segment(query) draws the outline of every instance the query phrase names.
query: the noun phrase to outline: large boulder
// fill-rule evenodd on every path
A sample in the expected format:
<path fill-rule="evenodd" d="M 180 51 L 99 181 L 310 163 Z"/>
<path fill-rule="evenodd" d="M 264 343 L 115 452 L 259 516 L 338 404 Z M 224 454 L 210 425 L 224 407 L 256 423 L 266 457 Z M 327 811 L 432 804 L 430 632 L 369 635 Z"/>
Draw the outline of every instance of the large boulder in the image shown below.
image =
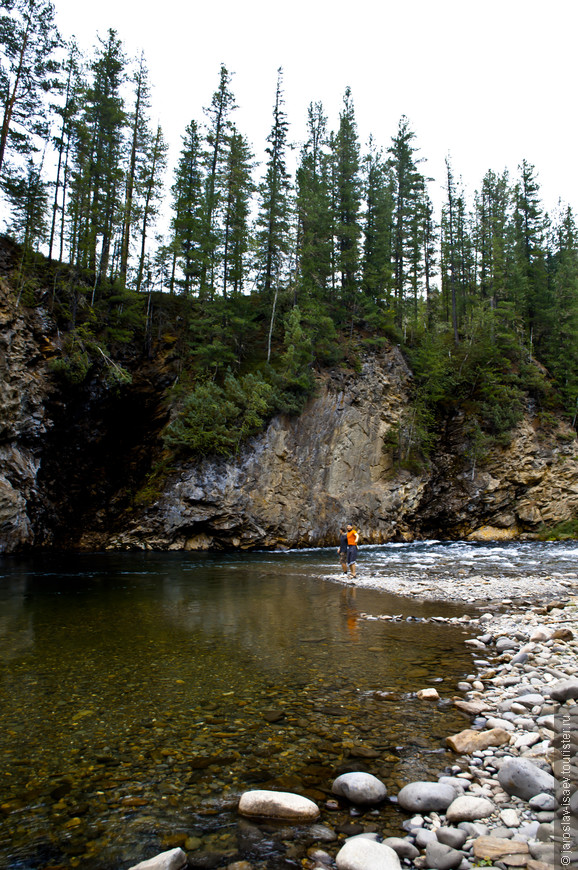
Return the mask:
<path fill-rule="evenodd" d="M 556 782 L 552 775 L 533 764 L 529 759 L 521 758 L 509 758 L 501 767 L 498 773 L 498 779 L 501 786 L 508 794 L 517 796 L 527 801 L 541 793 L 550 794 L 555 794 Z"/>
<path fill-rule="evenodd" d="M 370 774 L 361 772 L 351 772 L 340 775 L 333 783 L 331 791 L 335 794 L 346 798 L 355 804 L 369 805 L 381 802 L 387 795 L 387 790 L 385 785 L 376 777 Z"/>
<path fill-rule="evenodd" d="M 314 802 L 307 798 L 292 793 L 263 790 L 254 790 L 243 793 L 241 797 L 238 808 L 239 813 L 243 816 L 282 819 L 307 822 L 316 820 L 319 815 L 319 808 Z"/>
<path fill-rule="evenodd" d="M 431 811 L 444 812 L 447 808 L 458 795 L 457 790 L 450 785 L 436 782 L 416 781 L 403 787 L 398 795 L 398 803 L 404 810 L 414 813 L 427 813 Z"/>

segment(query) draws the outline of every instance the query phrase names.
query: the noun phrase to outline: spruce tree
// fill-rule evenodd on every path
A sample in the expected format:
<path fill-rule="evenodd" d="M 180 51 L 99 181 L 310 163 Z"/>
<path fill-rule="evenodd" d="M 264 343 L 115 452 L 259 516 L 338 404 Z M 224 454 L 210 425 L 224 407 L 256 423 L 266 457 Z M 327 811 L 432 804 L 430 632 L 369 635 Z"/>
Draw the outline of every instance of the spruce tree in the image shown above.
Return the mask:
<path fill-rule="evenodd" d="M 187 296 L 198 291 L 203 272 L 202 267 L 203 252 L 201 246 L 204 216 L 203 211 L 203 184 L 201 139 L 196 121 L 192 120 L 187 127 L 183 139 L 183 144 L 175 174 L 175 180 L 172 188 L 173 202 L 173 215 L 171 223 L 173 234 L 173 266 L 170 286 L 172 291 L 177 283 Z M 176 275 L 177 264 L 181 267 L 182 277 Z"/>
<path fill-rule="evenodd" d="M 335 232 L 337 243 L 337 267 L 340 277 L 341 291 L 342 297 L 348 307 L 353 307 L 358 286 L 360 258 L 359 245 L 361 230 L 359 218 L 361 195 L 360 164 L 360 153 L 354 109 L 350 88 L 347 88 L 344 95 L 339 128 L 334 140 L 333 149 L 336 221 Z"/>
<path fill-rule="evenodd" d="M 286 164 L 286 155 L 288 124 L 284 108 L 284 101 L 282 87 L 282 70 L 279 68 L 273 112 L 273 124 L 267 140 L 269 144 L 266 151 L 268 157 L 265 176 L 259 188 L 260 196 L 260 208 L 257 225 L 257 237 L 258 279 L 260 289 L 266 297 L 272 296 L 273 288 L 278 288 L 283 271 L 285 257 L 290 248 L 289 231 L 290 205 L 290 179 Z"/>
<path fill-rule="evenodd" d="M 328 150 L 327 123 L 321 102 L 308 106 L 308 138 L 301 151 L 300 161 L 296 174 L 296 204 L 298 225 L 297 234 L 297 270 L 299 287 L 305 301 L 309 299 L 326 300 L 331 286 L 333 220 L 331 190 L 330 155 Z"/>
<path fill-rule="evenodd" d="M 6 158 L 9 152 L 27 154 L 37 149 L 36 140 L 45 138 L 48 130 L 48 108 L 46 102 L 47 95 L 59 87 L 58 71 L 59 67 L 56 57 L 56 51 L 62 42 L 56 27 L 54 7 L 50 0 L 0 0 L 0 9 L 4 11 L 0 18 L 0 110 L 2 118 L 0 133 L 0 179 L 4 173 Z"/>
<path fill-rule="evenodd" d="M 212 98 L 211 105 L 204 110 L 208 119 L 204 158 L 205 170 L 201 247 L 202 253 L 200 283 L 200 294 L 212 298 L 215 289 L 223 241 L 223 228 L 220 220 L 223 196 L 223 179 L 229 146 L 231 126 L 230 114 L 236 108 L 234 96 L 230 89 L 231 75 L 224 65 L 221 65 L 219 85 Z"/>

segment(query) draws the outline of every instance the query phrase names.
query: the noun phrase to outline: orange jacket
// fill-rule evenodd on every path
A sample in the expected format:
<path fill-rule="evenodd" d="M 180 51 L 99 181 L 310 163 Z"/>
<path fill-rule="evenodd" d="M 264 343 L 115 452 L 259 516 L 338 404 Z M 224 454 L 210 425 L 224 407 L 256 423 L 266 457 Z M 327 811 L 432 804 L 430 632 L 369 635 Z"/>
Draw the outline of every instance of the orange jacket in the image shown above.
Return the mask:
<path fill-rule="evenodd" d="M 358 532 L 353 529 L 347 532 L 347 540 L 349 546 L 357 545 L 359 538 Z"/>

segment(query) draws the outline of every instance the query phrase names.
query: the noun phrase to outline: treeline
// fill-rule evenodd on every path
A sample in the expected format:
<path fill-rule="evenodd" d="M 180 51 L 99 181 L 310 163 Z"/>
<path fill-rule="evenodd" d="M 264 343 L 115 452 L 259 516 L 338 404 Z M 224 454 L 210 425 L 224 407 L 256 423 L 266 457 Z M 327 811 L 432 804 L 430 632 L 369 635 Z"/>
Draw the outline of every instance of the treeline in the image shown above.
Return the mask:
<path fill-rule="evenodd" d="M 1 0 L 1 96 L 0 182 L 11 208 L 13 234 L 23 245 L 22 277 L 35 250 L 42 249 L 51 261 L 69 263 L 68 283 L 54 289 L 54 304 L 70 327 L 72 349 L 62 368 L 80 378 L 90 369 L 90 334 L 128 343 L 143 328 L 150 341 L 151 299 L 161 292 L 180 298 L 176 347 L 182 372 L 175 398 L 180 409 L 167 433 L 167 442 L 198 452 L 232 451 L 275 410 L 298 411 L 313 388 L 312 366 L 354 361 L 360 346 L 380 347 L 388 340 L 403 344 L 416 375 L 415 401 L 392 446 L 402 462 L 426 455 L 435 437 L 437 413 L 446 405 L 469 408 L 473 463 L 491 439 L 503 437 L 520 417 L 523 393 L 531 392 L 543 417 L 560 404 L 575 423 L 578 392 L 578 244 L 574 214 L 569 205 L 548 216 L 542 207 L 536 169 L 523 159 L 515 177 L 489 170 L 471 199 L 447 159 L 442 214 L 435 215 L 415 135 L 404 116 L 387 146 L 359 143 L 352 94 L 346 89 L 336 129 L 331 130 L 321 103 L 311 103 L 307 111 L 307 131 L 292 178 L 281 70 L 275 88 L 271 127 L 260 166 L 248 140 L 236 126 L 232 75 L 223 65 L 203 116 L 188 123 L 172 178 L 167 178 L 167 148 L 161 128 L 150 125 L 150 86 L 144 57 L 129 62 L 114 30 L 86 58 L 74 43 L 65 44 L 55 28 L 53 5 L 47 0 Z M 168 235 L 154 237 L 160 209 L 170 213 Z"/>

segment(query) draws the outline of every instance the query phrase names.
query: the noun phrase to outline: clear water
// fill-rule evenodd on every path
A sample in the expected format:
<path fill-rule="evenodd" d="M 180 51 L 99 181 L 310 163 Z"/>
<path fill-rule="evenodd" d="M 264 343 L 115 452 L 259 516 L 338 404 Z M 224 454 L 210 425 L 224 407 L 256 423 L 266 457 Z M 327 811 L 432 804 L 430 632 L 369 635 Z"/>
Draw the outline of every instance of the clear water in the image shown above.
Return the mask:
<path fill-rule="evenodd" d="M 439 611 L 435 603 L 406 602 L 371 590 L 354 590 L 325 578 L 335 572 L 335 551 L 239 555 L 105 554 L 0 560 L 0 867 L 28 870 L 81 867 L 90 870 L 121 869 L 178 844 L 200 859 L 222 854 L 221 866 L 246 857 L 256 867 L 299 866 L 299 842 L 307 843 L 307 833 L 293 833 L 291 847 L 281 832 L 262 831 L 236 817 L 237 797 L 247 788 L 276 788 L 310 795 L 322 808 L 322 820 L 333 826 L 349 818 L 349 807 L 332 813 L 324 807 L 335 775 L 347 769 L 365 769 L 381 777 L 393 795 L 409 780 L 435 777 L 453 758 L 444 750 L 444 736 L 467 725 L 450 704 L 456 682 L 471 669 L 471 655 L 464 646 L 464 628 L 418 621 Z M 458 557 L 487 558 L 498 571 L 519 560 L 552 559 L 552 552 L 535 547 L 509 550 L 407 545 L 403 547 L 364 548 L 359 570 L 393 570 L 394 563 L 416 570 L 425 558 L 441 560 L 449 571 Z M 382 830 L 398 834 L 401 817 L 394 806 L 385 805 L 371 820 Z M 360 613 L 383 613 L 388 609 L 415 619 L 393 624 L 362 619 Z M 416 690 L 435 684 L 443 700 L 437 704 L 416 700 Z M 555 550 L 564 565 L 570 551 Z M 444 605 L 444 615 L 463 612 Z"/>

